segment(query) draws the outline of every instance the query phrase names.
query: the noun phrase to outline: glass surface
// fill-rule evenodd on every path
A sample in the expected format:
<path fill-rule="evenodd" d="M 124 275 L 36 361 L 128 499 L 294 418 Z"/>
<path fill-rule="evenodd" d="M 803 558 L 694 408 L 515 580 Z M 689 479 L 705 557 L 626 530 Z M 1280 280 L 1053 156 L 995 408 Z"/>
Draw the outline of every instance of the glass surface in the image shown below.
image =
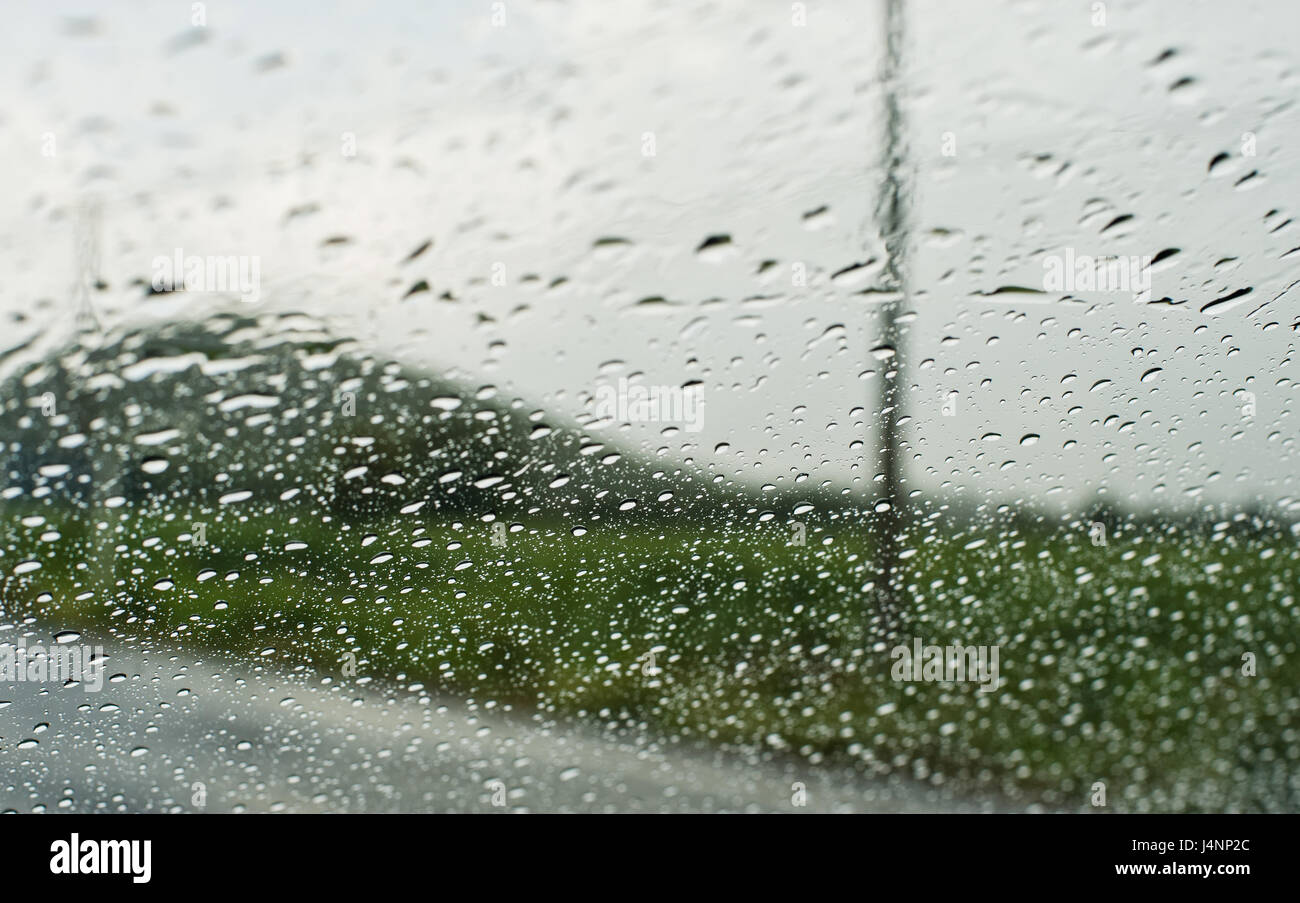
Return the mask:
<path fill-rule="evenodd" d="M 1295 811 L 1300 795 L 1296 334 L 1300 253 L 1296 4 L 969 2 L 415 3 L 42 3 L 9 10 L 0 49 L 10 99 L 0 113 L 4 281 L 0 301 L 0 810 L 29 811 L 1093 811 Z"/>

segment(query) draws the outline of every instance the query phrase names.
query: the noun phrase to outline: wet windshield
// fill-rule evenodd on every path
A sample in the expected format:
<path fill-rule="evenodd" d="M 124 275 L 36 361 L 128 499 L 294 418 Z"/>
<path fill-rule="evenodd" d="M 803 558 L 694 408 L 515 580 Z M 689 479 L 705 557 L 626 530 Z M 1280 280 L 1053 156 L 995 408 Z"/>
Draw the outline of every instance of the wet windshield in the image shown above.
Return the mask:
<path fill-rule="evenodd" d="M 33 811 L 544 811 L 1023 810 L 1295 810 L 1300 505 L 1295 377 L 1300 236 L 1298 227 L 1296 6 L 1198 6 L 1016 3 L 660 4 L 627 0 L 616 16 L 603 4 L 240 5 L 32 5 L 0 37 L 12 99 L 0 113 L 7 206 L 0 368 L 0 810 Z"/>

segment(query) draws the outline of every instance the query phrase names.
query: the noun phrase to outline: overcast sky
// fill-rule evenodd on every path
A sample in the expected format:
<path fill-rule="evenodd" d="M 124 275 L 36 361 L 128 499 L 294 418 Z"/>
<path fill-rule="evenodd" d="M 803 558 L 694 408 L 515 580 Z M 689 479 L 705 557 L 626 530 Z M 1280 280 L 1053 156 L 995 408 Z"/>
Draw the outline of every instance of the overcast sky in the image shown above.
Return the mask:
<path fill-rule="evenodd" d="M 866 424 L 875 412 L 879 300 L 857 293 L 878 283 L 883 252 L 872 212 L 882 179 L 881 5 L 861 0 L 800 4 L 727 0 L 660 8 L 649 2 L 205 4 L 206 26 L 192 26 L 190 3 L 40 3 L 9 11 L 0 49 L 7 102 L 0 110 L 0 172 L 10 201 L 0 214 L 6 313 L 5 350 L 37 335 L 30 357 L 71 337 L 72 209 L 91 196 L 103 206 L 101 316 L 110 326 L 242 307 L 245 312 L 307 310 L 395 358 L 508 389 L 541 405 L 581 417 L 599 386 L 632 375 L 651 385 L 703 381 L 704 431 L 660 437 L 658 425 L 635 425 L 624 438 L 718 465 L 747 481 L 786 483 L 801 474 L 868 492 L 875 459 Z M 1221 499 L 1296 502 L 1298 424 L 1293 360 L 1300 286 L 1300 229 L 1296 225 L 1300 7 L 1290 2 L 1107 3 L 1102 25 L 1092 2 L 909 3 L 903 93 L 913 187 L 905 365 L 909 484 L 982 498 L 1069 504 L 1102 488 L 1121 501 L 1180 506 Z M 255 308 L 204 294 L 145 301 L 128 283 L 178 246 L 188 254 L 259 256 L 263 299 Z M 1042 287 L 1044 257 L 1071 249 L 1078 255 L 1148 255 L 1180 249 L 1152 272 L 1153 296 L 1176 304 L 1138 304 L 1126 293 L 989 294 L 1004 286 Z M 705 237 L 729 234 L 730 248 L 697 255 Z M 401 261 L 429 238 L 435 246 L 410 264 Z M 955 392 L 952 418 L 940 413 L 946 392 Z M 401 300 L 422 279 L 434 290 Z M 1235 303 L 1202 307 L 1248 287 Z"/>

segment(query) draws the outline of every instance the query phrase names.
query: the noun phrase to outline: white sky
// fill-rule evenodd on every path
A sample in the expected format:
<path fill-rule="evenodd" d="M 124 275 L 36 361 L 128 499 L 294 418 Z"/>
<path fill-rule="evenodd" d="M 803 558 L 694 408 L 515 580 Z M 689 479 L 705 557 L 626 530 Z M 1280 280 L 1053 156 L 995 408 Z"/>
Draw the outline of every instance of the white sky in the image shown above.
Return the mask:
<path fill-rule="evenodd" d="M 307 310 L 403 361 L 510 388 L 541 405 L 579 415 L 600 383 L 639 373 L 647 383 L 704 382 L 705 431 L 660 437 L 657 425 L 635 426 L 626 438 L 716 463 L 749 480 L 784 483 L 798 473 L 865 489 L 861 441 L 876 392 L 868 351 L 876 342 L 874 308 L 828 275 L 882 253 L 871 214 L 881 177 L 880 4 L 871 0 L 807 3 L 807 27 L 793 26 L 790 2 L 672 3 L 506 2 L 504 27 L 492 27 L 493 3 L 207 3 L 207 29 L 193 29 L 189 3 L 46 3 L 10 10 L 0 42 L 0 73 L 10 89 L 0 113 L 0 176 L 10 200 L 0 215 L 6 350 L 36 333 L 35 355 L 69 338 L 73 236 L 68 211 L 90 194 L 104 205 L 102 318 L 114 325 L 150 317 L 199 316 L 234 302 L 197 294 L 145 302 L 126 282 L 172 251 L 261 257 L 263 310 Z M 907 110 L 915 186 L 907 370 L 911 485 L 981 497 L 1067 503 L 1103 487 L 1120 500 L 1182 506 L 1204 500 L 1295 500 L 1299 427 L 1293 359 L 1300 286 L 1274 301 L 1300 274 L 1300 227 L 1286 224 L 1300 190 L 1297 168 L 1300 6 L 1291 2 L 1108 2 L 1105 27 L 1093 26 L 1091 2 L 908 3 Z M 1040 286 L 1043 255 L 1068 246 L 1080 254 L 1179 254 L 1153 276 L 1155 294 L 1185 302 L 1169 308 L 1098 294 L 1079 302 L 1020 295 L 980 296 L 1002 285 Z M 693 248 L 713 233 L 732 235 L 734 256 L 702 261 Z M 1254 292 L 1217 317 L 1199 313 L 1206 302 L 1248 285 Z M 596 254 L 592 241 L 613 235 L 633 243 Z M 958 392 L 956 417 L 940 416 L 942 392 Z M 436 246 L 411 265 L 399 261 L 429 237 Z M 435 292 L 401 302 L 406 289 L 423 278 Z M 1244 419 L 1240 391 L 1255 392 L 1257 416 Z M 792 263 L 807 265 L 810 285 L 791 285 Z M 486 281 L 495 262 L 505 264 L 506 286 Z M 343 133 L 356 135 L 357 157 L 340 153 Z M 1256 134 L 1256 157 L 1240 155 L 1246 131 Z M 287 220 L 286 211 L 309 203 L 319 212 Z M 648 309 L 634 303 L 652 295 L 675 302 Z M 939 153 L 946 132 L 956 139 L 956 157 Z M 44 134 L 55 135 L 56 156 L 41 156 Z M 644 133 L 654 133 L 655 156 L 643 156 Z M 206 36 L 178 53 L 171 43 Z M 336 234 L 352 243 L 322 248 Z"/>

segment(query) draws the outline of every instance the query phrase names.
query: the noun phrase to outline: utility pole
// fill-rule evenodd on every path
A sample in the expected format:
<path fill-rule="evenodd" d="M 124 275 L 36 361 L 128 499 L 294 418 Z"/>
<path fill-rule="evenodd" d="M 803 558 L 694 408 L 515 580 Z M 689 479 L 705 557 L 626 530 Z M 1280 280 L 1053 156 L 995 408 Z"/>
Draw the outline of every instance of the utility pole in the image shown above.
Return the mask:
<path fill-rule="evenodd" d="M 882 166 L 884 181 L 876 202 L 875 217 L 880 226 L 887 256 L 883 285 L 891 297 L 882 308 L 883 328 L 879 344 L 872 350 L 883 372 L 879 401 L 881 438 L 879 464 L 883 498 L 876 503 L 877 612 L 887 627 L 899 616 L 901 591 L 898 569 L 901 531 L 904 527 L 906 501 L 902 472 L 899 422 L 903 372 L 902 336 L 898 319 L 908 296 L 905 267 L 909 236 L 906 206 L 911 198 L 904 167 L 906 152 L 905 122 L 899 99 L 904 38 L 903 0 L 883 0 L 885 49 L 881 78 L 885 109 L 885 139 Z"/>
<path fill-rule="evenodd" d="M 82 339 L 89 335 L 97 335 L 102 328 L 93 303 L 93 297 L 99 286 L 101 275 L 100 268 L 101 206 L 98 197 L 88 196 L 77 204 L 73 212 L 75 281 L 72 288 L 73 302 L 76 307 L 75 320 Z"/>

